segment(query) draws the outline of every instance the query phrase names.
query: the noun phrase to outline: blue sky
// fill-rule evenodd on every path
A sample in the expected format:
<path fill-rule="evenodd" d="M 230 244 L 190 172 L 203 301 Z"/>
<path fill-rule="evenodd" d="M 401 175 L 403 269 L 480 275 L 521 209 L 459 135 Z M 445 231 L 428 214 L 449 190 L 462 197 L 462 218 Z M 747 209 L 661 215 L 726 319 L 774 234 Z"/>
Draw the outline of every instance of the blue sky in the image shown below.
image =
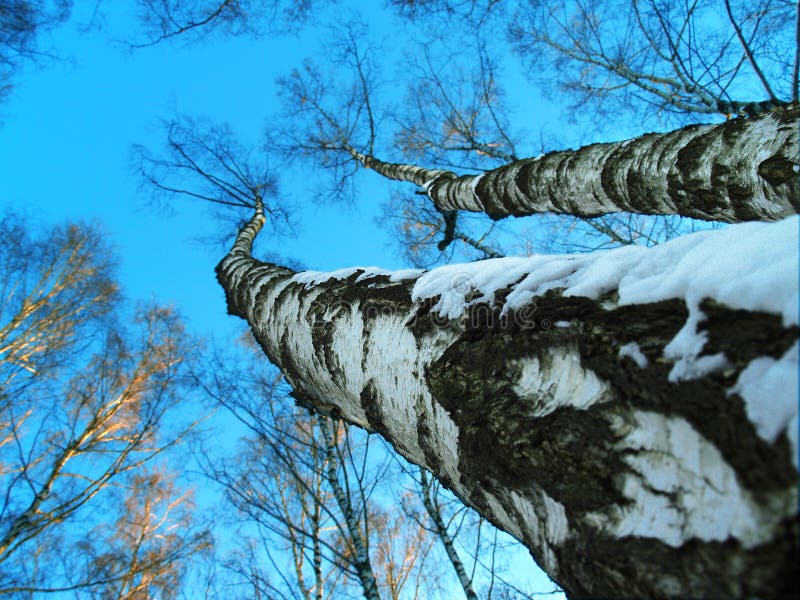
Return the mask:
<path fill-rule="evenodd" d="M 107 230 L 120 258 L 120 278 L 129 298 L 175 303 L 198 333 L 225 334 L 242 326 L 239 321 L 226 316 L 223 295 L 214 278 L 213 267 L 223 255 L 220 246 L 201 243 L 198 238 L 219 234 L 205 207 L 178 200 L 167 210 L 154 210 L 139 189 L 140 180 L 133 171 L 130 147 L 135 142 L 157 149 L 164 139 L 157 120 L 181 113 L 229 123 L 244 143 L 257 143 L 267 130 L 266 117 L 277 110 L 274 79 L 298 64 L 319 43 L 319 29 L 300 37 L 226 37 L 193 44 L 164 44 L 132 51 L 108 38 L 130 34 L 123 14 L 108 14 L 108 29 L 83 32 L 77 24 L 87 17 L 78 11 L 75 18 L 43 41 L 59 57 L 24 67 L 16 76 L 14 92 L 0 110 L 0 176 L 3 205 L 50 224 L 66 220 L 96 220 Z M 282 181 L 282 189 L 289 189 L 304 209 L 297 234 L 268 249 L 319 270 L 362 264 L 376 264 L 389 268 L 402 266 L 387 231 L 376 226 L 382 195 L 378 181 L 365 181 L 359 201 L 353 206 L 310 206 L 311 192 L 295 181 Z"/>

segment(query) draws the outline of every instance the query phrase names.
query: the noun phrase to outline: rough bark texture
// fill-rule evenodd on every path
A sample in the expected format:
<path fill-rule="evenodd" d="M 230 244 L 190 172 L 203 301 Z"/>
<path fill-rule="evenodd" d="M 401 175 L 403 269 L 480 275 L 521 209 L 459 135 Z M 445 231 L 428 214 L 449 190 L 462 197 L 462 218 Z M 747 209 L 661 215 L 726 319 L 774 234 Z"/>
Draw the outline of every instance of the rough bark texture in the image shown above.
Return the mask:
<path fill-rule="evenodd" d="M 740 373 L 755 356 L 779 358 L 798 341 L 798 327 L 785 325 L 775 314 L 731 309 L 708 299 L 699 304 L 705 318 L 698 327 L 707 338 L 703 355 L 724 353 L 726 365 L 700 378 L 670 382 L 671 363 L 663 350 L 685 326 L 691 311 L 682 299 L 621 307 L 613 290 L 597 298 L 566 295 L 554 288 L 515 310 L 502 312 L 512 286 L 470 306 L 456 318 L 444 318 L 435 308 L 437 298 L 412 300 L 413 280 L 355 271 L 346 276 L 297 279 L 292 271 L 257 261 L 248 255 L 258 218 L 241 233 L 234 249 L 218 266 L 218 278 L 226 291 L 229 312 L 247 320 L 269 359 L 284 371 L 300 403 L 382 434 L 407 459 L 428 469 L 465 502 L 526 545 L 541 567 L 573 597 L 789 597 L 799 593 L 795 574 L 798 557 L 797 470 L 785 431 L 771 444 L 758 435 L 741 398 L 730 392 Z M 641 352 L 639 360 L 628 357 L 621 348 L 634 341 Z"/>
<path fill-rule="evenodd" d="M 461 210 L 486 213 L 495 218 L 551 212 L 588 216 L 624 211 L 646 214 L 674 214 L 699 219 L 732 222 L 755 220 L 777 220 L 800 211 L 800 143 L 798 139 L 800 108 L 796 104 L 780 108 L 756 117 L 734 119 L 718 125 L 694 125 L 669 133 L 649 134 L 627 141 L 586 146 L 575 151 L 561 151 L 517 161 L 478 176 L 460 176 L 448 171 L 425 169 L 414 165 L 387 163 L 347 148 L 354 158 L 387 178 L 411 182 L 424 188 L 435 205 L 442 211 Z"/>

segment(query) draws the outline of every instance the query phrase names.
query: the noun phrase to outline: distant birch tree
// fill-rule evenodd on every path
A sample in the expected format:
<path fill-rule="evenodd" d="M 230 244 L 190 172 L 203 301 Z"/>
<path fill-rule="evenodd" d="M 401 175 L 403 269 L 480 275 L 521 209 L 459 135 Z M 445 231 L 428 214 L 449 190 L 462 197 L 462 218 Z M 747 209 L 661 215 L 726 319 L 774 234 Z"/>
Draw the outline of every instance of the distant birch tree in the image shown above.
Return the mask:
<path fill-rule="evenodd" d="M 125 315 L 113 273 L 113 259 L 101 233 L 87 225 L 66 225 L 34 237 L 21 219 L 10 214 L 0 222 L 0 234 L 6 242 L 0 250 L 0 491 L 0 593 L 22 598 L 49 592 L 71 592 L 133 598 L 160 589 L 168 598 L 187 557 L 208 542 L 204 533 L 193 521 L 189 494 L 180 489 L 173 476 L 156 468 L 162 455 L 188 432 L 192 422 L 176 418 L 176 409 L 190 389 L 186 368 L 192 360 L 193 344 L 174 311 L 156 306 L 140 310 L 132 326 L 120 322 Z"/>
<path fill-rule="evenodd" d="M 424 568 L 430 544 L 423 528 L 385 507 L 393 462 L 378 442 L 338 421 L 289 405 L 286 386 L 275 371 L 253 362 L 245 369 L 222 362 L 208 372 L 214 374 L 206 387 L 208 393 L 237 418 L 249 431 L 236 457 L 208 461 L 206 469 L 210 478 L 222 487 L 231 506 L 236 509 L 243 539 L 253 540 L 234 555 L 224 560 L 235 581 L 256 596 L 317 599 L 337 597 L 346 592 L 370 598 L 394 598 L 418 597 L 422 586 L 432 583 L 432 575 Z"/>

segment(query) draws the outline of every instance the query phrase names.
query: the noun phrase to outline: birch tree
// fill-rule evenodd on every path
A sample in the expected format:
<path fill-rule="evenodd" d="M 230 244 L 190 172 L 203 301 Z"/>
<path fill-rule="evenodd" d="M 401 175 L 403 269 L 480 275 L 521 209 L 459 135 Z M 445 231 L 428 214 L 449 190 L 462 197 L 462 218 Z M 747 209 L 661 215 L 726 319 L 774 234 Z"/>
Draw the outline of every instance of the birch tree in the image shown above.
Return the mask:
<path fill-rule="evenodd" d="M 265 219 L 258 207 L 217 270 L 231 313 L 246 319 L 269 359 L 282 368 L 300 403 L 381 434 L 407 459 L 428 469 L 467 504 L 525 544 L 542 567 L 571 596 L 782 596 L 797 589 L 792 570 L 797 556 L 796 378 L 797 364 L 797 222 L 739 225 L 720 231 L 698 233 L 651 249 L 625 248 L 595 255 L 510 258 L 422 271 L 385 272 L 355 267 L 331 273 L 299 272 L 252 258 L 250 248 Z M 341 148 L 379 175 L 420 185 L 437 208 L 484 211 L 494 216 L 551 210 L 587 215 L 624 210 L 654 214 L 683 214 L 727 221 L 780 219 L 797 211 L 797 106 L 753 118 L 701 126 L 512 163 L 478 177 L 457 177 L 445 172 L 380 161 L 351 147 Z M 735 258 L 726 249 L 742 246 Z"/>
<path fill-rule="evenodd" d="M 647 134 L 631 140 L 587 146 L 577 151 L 553 152 L 541 157 L 518 160 L 480 175 L 458 175 L 450 171 L 426 168 L 416 165 L 384 162 L 345 143 L 339 146 L 365 167 L 389 179 L 408 182 L 421 187 L 438 210 L 483 212 L 495 219 L 549 212 L 589 216 L 625 211 L 643 214 L 679 215 L 700 219 L 730 222 L 749 220 L 776 220 L 795 213 L 800 205 L 796 172 L 798 105 L 791 105 L 752 119 L 738 119 L 715 125 L 694 125 L 664 134 Z"/>
<path fill-rule="evenodd" d="M 22 598 L 49 592 L 103 594 L 132 598 L 151 590 L 169 588 L 179 577 L 187 557 L 208 543 L 207 537 L 192 516 L 191 501 L 172 475 L 153 469 L 160 458 L 188 433 L 192 423 L 177 416 L 175 409 L 191 390 L 185 369 L 192 360 L 193 344 L 173 310 L 157 307 L 141 310 L 130 331 L 121 321 L 124 315 L 113 273 L 113 259 L 101 235 L 89 226 L 75 225 L 53 228 L 43 237 L 32 236 L 22 220 L 12 215 L 0 220 L 0 232 L 7 243 L 0 250 L 0 509 L 0 593 Z"/>

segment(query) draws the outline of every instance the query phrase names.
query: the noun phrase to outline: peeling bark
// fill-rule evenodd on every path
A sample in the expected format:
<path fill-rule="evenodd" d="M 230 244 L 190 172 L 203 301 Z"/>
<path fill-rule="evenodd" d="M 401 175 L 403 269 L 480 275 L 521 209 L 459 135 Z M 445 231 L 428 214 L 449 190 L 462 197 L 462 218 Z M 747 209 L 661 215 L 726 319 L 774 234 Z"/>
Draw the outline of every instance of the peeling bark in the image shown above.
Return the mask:
<path fill-rule="evenodd" d="M 775 109 L 757 117 L 739 118 L 715 125 L 693 125 L 672 132 L 647 134 L 632 140 L 586 146 L 575 151 L 552 152 L 537 158 L 522 159 L 477 176 L 459 176 L 449 171 L 425 169 L 414 165 L 388 163 L 346 147 L 353 158 L 387 178 L 410 182 L 422 187 L 440 211 L 461 210 L 486 213 L 494 218 L 552 212 L 589 217 L 621 211 L 658 215 L 680 215 L 697 219 L 733 222 L 756 220 L 778 220 L 800 211 L 800 144 L 798 137 L 800 106 L 795 104 Z"/>
<path fill-rule="evenodd" d="M 510 298 L 524 287 L 524 278 L 486 297 L 461 278 L 453 282 L 470 302 L 452 315 L 441 305 L 445 296 L 424 298 L 414 292 L 419 274 L 370 273 L 361 269 L 329 275 L 303 275 L 253 259 L 249 250 L 263 216 L 258 214 L 241 232 L 231 253 L 218 265 L 218 279 L 226 291 L 229 313 L 246 319 L 269 359 L 283 370 L 299 403 L 383 435 L 407 459 L 432 471 L 458 497 L 527 546 L 538 563 L 572 597 L 781 597 L 798 594 L 798 475 L 789 426 L 770 442 L 760 435 L 735 387 L 741 373 L 760 356 L 777 360 L 790 354 L 798 342 L 798 326 L 769 311 L 741 310 L 707 298 L 694 305 L 681 298 L 621 304 L 617 289 L 580 295 L 555 286 L 511 307 Z M 705 341 L 696 364 L 716 364 L 701 376 L 674 377 L 680 357 L 672 356 L 667 347 L 691 325 Z M 672 265 L 662 265 L 666 278 Z"/>

